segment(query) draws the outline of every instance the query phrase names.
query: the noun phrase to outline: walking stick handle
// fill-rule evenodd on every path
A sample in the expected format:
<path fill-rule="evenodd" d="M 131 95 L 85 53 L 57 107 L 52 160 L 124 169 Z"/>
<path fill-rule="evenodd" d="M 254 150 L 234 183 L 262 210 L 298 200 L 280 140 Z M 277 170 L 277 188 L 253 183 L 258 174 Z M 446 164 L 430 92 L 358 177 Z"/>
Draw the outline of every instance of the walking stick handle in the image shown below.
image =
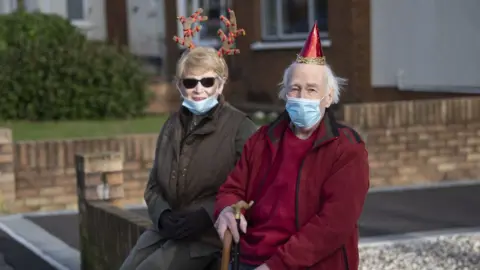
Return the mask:
<path fill-rule="evenodd" d="M 235 219 L 238 220 L 240 220 L 242 212 L 243 209 L 248 210 L 252 206 L 254 202 L 252 201 L 251 201 L 248 203 L 242 200 L 231 206 L 234 210 Z"/>
<path fill-rule="evenodd" d="M 223 239 L 223 245 L 221 265 L 221 270 L 228 270 L 231 258 L 231 254 L 233 241 L 233 236 L 230 230 L 228 228 L 225 232 Z M 247 210 L 253 205 L 253 201 L 249 202 L 251 203 L 246 203 L 246 202 L 242 200 L 231 206 L 234 210 L 234 216 L 238 223 L 241 217 L 242 211 L 243 209 Z M 238 228 L 240 234 L 240 230 L 239 225 Z"/>

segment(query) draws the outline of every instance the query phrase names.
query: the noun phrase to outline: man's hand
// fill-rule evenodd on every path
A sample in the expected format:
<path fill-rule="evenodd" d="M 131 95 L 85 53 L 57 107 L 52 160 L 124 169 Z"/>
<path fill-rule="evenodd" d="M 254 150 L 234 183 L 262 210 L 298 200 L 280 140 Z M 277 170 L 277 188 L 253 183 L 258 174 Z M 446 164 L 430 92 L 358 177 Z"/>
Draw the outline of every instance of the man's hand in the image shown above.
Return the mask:
<path fill-rule="evenodd" d="M 258 267 L 254 269 L 256 270 L 270 270 L 270 268 L 265 264 L 263 264 Z"/>
<path fill-rule="evenodd" d="M 224 236 L 227 229 L 228 228 L 232 234 L 234 242 L 238 243 L 240 238 L 234 214 L 234 210 L 230 205 L 221 211 L 216 222 L 215 223 L 215 227 L 219 236 L 223 240 Z M 241 214 L 240 228 L 243 233 L 246 233 L 247 229 L 247 223 L 245 217 Z"/>

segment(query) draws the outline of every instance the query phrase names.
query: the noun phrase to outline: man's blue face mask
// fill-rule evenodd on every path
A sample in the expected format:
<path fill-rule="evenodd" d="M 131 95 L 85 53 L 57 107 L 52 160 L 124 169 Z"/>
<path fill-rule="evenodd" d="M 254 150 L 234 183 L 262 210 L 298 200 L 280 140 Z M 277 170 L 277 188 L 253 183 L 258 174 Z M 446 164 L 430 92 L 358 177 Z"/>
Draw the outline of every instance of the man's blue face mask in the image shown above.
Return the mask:
<path fill-rule="evenodd" d="M 317 124 L 322 118 L 322 112 L 320 108 L 320 102 L 324 99 L 317 100 L 307 99 L 301 98 L 287 97 L 286 105 L 286 109 L 289 115 L 292 122 L 296 127 L 301 128 L 310 128 Z"/>

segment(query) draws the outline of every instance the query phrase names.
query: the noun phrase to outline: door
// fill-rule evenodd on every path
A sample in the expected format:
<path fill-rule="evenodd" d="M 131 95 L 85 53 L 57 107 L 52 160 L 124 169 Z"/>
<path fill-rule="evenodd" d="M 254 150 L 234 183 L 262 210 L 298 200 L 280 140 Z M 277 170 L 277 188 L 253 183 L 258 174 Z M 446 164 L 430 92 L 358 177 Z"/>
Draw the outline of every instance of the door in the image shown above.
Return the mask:
<path fill-rule="evenodd" d="M 169 42 L 171 40 L 165 38 L 164 4 L 164 0 L 127 0 L 127 19 L 129 38 L 129 46 L 131 52 L 139 56 L 154 58 L 163 58 L 165 50 L 165 42 Z"/>

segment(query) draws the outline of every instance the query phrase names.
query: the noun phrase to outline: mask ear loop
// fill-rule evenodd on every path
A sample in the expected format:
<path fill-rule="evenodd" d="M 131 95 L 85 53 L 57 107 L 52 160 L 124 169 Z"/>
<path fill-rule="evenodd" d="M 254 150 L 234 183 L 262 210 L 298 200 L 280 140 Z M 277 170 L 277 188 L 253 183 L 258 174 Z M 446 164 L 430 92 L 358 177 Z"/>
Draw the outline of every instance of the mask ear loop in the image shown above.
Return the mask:
<path fill-rule="evenodd" d="M 226 83 L 226 79 L 221 77 L 217 76 L 216 80 L 217 79 L 219 83 L 217 86 L 216 84 L 215 95 L 217 95 L 217 97 L 221 95 L 221 92 L 220 94 L 219 89 L 220 89 L 224 90 L 223 89 Z"/>
<path fill-rule="evenodd" d="M 182 92 L 182 88 L 184 88 L 180 85 L 182 84 L 180 79 L 176 78 L 175 79 L 175 84 L 176 88 L 180 95 L 182 99 L 187 99 L 183 93 Z"/>
<path fill-rule="evenodd" d="M 322 103 L 324 99 L 325 101 L 325 99 L 328 95 L 328 94 L 324 96 L 319 100 L 319 105 L 321 109 L 322 107 Z M 324 107 L 325 109 L 327 108 L 325 107 Z"/>

